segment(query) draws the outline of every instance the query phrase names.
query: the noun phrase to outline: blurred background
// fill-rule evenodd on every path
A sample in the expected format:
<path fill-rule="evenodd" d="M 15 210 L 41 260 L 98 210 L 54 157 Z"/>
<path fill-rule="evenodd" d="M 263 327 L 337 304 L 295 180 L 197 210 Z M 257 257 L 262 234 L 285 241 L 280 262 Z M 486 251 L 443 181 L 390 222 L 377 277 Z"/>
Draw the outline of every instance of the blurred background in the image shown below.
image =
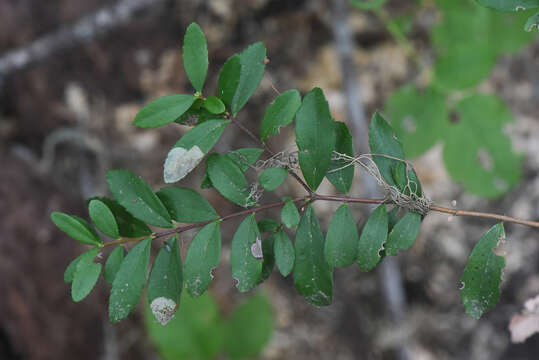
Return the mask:
<path fill-rule="evenodd" d="M 450 207 L 453 199 L 459 208 L 495 212 L 528 219 L 539 219 L 539 42 L 536 33 L 524 33 L 523 26 L 529 12 L 503 15 L 473 5 L 471 1 L 389 0 L 381 7 L 363 10 L 343 0 L 0 0 L 0 359 L 208 359 L 217 358 L 308 359 L 536 359 L 539 353 L 539 335 L 532 336 L 525 343 L 512 344 L 508 324 L 526 300 L 539 294 L 539 232 L 507 223 L 506 263 L 500 304 L 477 322 L 466 315 L 460 301 L 459 280 L 472 247 L 493 222 L 428 214 L 414 247 L 365 274 L 356 267 L 335 270 L 334 304 L 318 309 L 306 303 L 295 290 L 291 276 L 284 279 L 276 271 L 255 293 L 241 294 L 234 290 L 229 268 L 230 241 L 238 222 L 223 223 L 223 255 L 209 294 L 199 301 L 184 297 L 177 320 L 168 332 L 154 326 L 145 314 L 144 300 L 128 319 L 114 326 L 107 323 L 108 285 L 100 279 L 93 293 L 78 305 L 71 300 L 69 285 L 63 282 L 63 269 L 85 248 L 56 229 L 48 217 L 53 209 L 87 218 L 85 198 L 107 194 L 104 173 L 107 168 L 128 168 L 145 178 L 155 189 L 163 185 L 162 165 L 169 149 L 188 128 L 175 123 L 155 130 L 140 130 L 131 125 L 136 112 L 151 99 L 173 93 L 193 92 L 181 65 L 181 44 L 186 26 L 197 21 L 208 39 L 210 66 L 204 94 L 215 94 L 219 69 L 229 56 L 258 40 L 266 44 L 269 61 L 261 85 L 238 119 L 256 133 L 265 109 L 280 91 L 297 87 L 303 94 L 315 86 L 323 88 L 335 119 L 347 122 L 354 134 L 357 152 L 368 152 L 365 129 L 372 112 L 380 109 L 398 129 L 426 192 L 438 205 Z M 462 131 L 486 146 L 486 153 L 477 150 L 477 168 L 485 170 L 492 178 L 455 171 L 451 158 L 467 159 L 469 149 L 446 138 L 452 132 L 440 129 L 464 124 L 470 117 L 482 119 L 484 126 Z M 258 145 L 230 125 L 215 149 L 220 152 Z M 477 107 L 471 116 L 457 104 L 475 92 L 495 97 L 495 107 Z M 353 188 L 353 195 L 378 196 L 371 182 L 359 170 Z M 212 190 L 202 191 L 222 215 L 238 210 Z M 269 143 L 275 150 L 293 147 L 293 131 L 286 129 Z M 316 211 L 325 230 L 337 204 L 317 204 Z M 290 181 L 262 201 L 290 194 L 301 195 L 303 190 Z M 202 166 L 182 183 L 198 190 L 204 171 Z M 353 206 L 359 226 L 366 220 L 369 208 Z M 237 332 L 225 334 L 219 326 L 233 322 Z M 194 233 L 182 237 L 183 256 Z M 336 190 L 325 181 L 319 192 L 329 194 Z M 424 89 L 433 89 L 439 96 L 433 101 Z M 449 154 L 449 143 L 464 153 Z M 434 122 L 436 131 L 420 132 Z M 430 106 L 441 98 L 442 110 Z M 504 120 L 497 123 L 496 117 L 507 110 Z M 262 216 L 278 219 L 278 211 Z"/>

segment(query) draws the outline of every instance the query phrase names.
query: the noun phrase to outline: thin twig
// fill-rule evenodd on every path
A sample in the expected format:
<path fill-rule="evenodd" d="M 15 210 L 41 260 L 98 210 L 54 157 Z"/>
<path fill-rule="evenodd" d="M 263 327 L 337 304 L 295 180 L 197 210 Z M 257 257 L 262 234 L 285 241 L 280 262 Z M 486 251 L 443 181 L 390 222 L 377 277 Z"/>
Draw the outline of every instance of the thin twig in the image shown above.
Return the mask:
<path fill-rule="evenodd" d="M 509 222 L 513 223 L 532 227 L 539 228 L 539 222 L 520 219 L 508 216 L 498 214 L 482 212 L 470 211 L 454 209 L 447 208 L 434 205 L 431 205 L 430 210 L 433 211 L 450 214 L 456 216 L 463 216 L 484 218 L 493 219 L 505 222 Z"/>

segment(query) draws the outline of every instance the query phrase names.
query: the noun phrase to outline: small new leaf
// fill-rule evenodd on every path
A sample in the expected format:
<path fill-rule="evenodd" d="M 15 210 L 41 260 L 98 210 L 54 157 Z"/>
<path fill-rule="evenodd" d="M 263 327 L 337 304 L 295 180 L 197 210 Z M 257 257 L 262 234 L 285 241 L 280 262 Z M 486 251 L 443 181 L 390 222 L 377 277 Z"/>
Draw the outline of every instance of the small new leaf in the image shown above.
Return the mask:
<path fill-rule="evenodd" d="M 208 67 L 208 52 L 206 39 L 204 34 L 200 27 L 195 23 L 191 23 L 186 30 L 184 39 L 182 59 L 183 57 L 183 65 L 188 78 L 195 89 L 199 92 L 201 92 L 206 78 Z"/>
<path fill-rule="evenodd" d="M 91 292 L 97 281 L 101 272 L 102 266 L 103 265 L 93 262 L 94 258 L 97 256 L 99 249 L 95 248 L 86 252 L 82 255 L 77 263 L 73 278 L 72 287 L 72 298 L 74 302 L 78 302 L 82 300 Z"/>
<path fill-rule="evenodd" d="M 276 263 L 279 270 L 282 276 L 288 276 L 291 272 L 294 266 L 295 258 L 295 252 L 294 247 L 290 239 L 284 231 L 280 231 L 275 234 L 274 247 L 274 254 Z"/>
<path fill-rule="evenodd" d="M 72 238 L 84 244 L 98 246 L 102 246 L 102 241 L 99 236 L 87 221 L 76 216 L 71 216 L 67 214 L 56 211 L 51 213 L 51 219 L 56 226 Z"/>
<path fill-rule="evenodd" d="M 330 223 L 327 233 L 324 251 L 325 258 L 328 264 L 332 267 L 345 267 L 354 263 L 357 257 L 359 238 L 358 232 L 355 221 L 351 214 L 347 204 L 342 204 L 335 213 Z"/>
<path fill-rule="evenodd" d="M 221 114 L 226 110 L 225 107 L 224 103 L 218 98 L 214 96 L 208 96 L 210 97 L 206 98 L 203 104 L 203 107 L 211 113 L 216 114 Z"/>
<path fill-rule="evenodd" d="M 462 301 L 467 313 L 474 319 L 478 319 L 487 311 L 494 307 L 500 299 L 500 288 L 502 271 L 505 266 L 505 258 L 495 254 L 494 249 L 499 243 L 505 239 L 505 235 L 503 223 L 498 223 L 491 228 L 488 232 L 483 235 L 472 251 L 461 279 L 461 295 Z"/>
<path fill-rule="evenodd" d="M 154 128 L 162 126 L 175 121 L 188 110 L 196 99 L 193 95 L 176 94 L 162 97 L 151 102 L 144 107 L 136 116 L 134 120 L 134 125 L 141 128 Z"/>
<path fill-rule="evenodd" d="M 270 168 L 263 170 L 259 177 L 259 182 L 266 191 L 272 191 L 276 189 L 283 183 L 286 178 L 288 174 L 287 170 L 283 168 Z"/>
<path fill-rule="evenodd" d="M 186 288 L 191 296 L 197 297 L 203 294 L 208 288 L 213 276 L 212 272 L 218 265 L 220 260 L 221 246 L 221 236 L 219 222 L 212 222 L 201 229 L 193 239 L 190 245 L 185 259 L 184 270 L 184 277 Z"/>
<path fill-rule="evenodd" d="M 245 218 L 238 228 L 232 240 L 230 258 L 232 275 L 236 282 L 237 289 L 241 292 L 248 291 L 257 285 L 261 275 L 262 267 L 262 262 L 253 255 L 251 248 L 252 246 L 260 236 L 257 224 L 253 213 Z"/>
<path fill-rule="evenodd" d="M 300 220 L 300 216 L 296 206 L 294 202 L 289 198 L 285 203 L 282 209 L 281 216 L 281 220 L 284 225 L 289 228 L 294 228 L 298 226 Z"/>
<path fill-rule="evenodd" d="M 129 251 L 121 265 L 113 281 L 109 301 L 109 319 L 113 324 L 127 317 L 138 301 L 146 283 L 146 276 L 149 264 L 151 239 L 146 239 L 141 241 Z"/>

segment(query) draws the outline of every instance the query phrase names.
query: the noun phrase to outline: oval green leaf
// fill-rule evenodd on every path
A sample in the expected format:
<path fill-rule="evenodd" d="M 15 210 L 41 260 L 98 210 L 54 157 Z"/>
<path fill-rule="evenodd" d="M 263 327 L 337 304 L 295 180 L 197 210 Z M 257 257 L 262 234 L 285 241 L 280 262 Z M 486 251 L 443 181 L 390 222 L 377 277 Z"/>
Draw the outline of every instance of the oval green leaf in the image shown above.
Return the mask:
<path fill-rule="evenodd" d="M 175 94 L 162 97 L 155 100 L 146 105 L 143 109 L 139 111 L 134 120 L 134 125 L 141 128 L 154 128 L 162 126 L 175 121 L 190 108 L 196 98 L 192 95 L 180 94 Z"/>
<path fill-rule="evenodd" d="M 291 272 L 294 266 L 295 258 L 295 252 L 294 247 L 290 239 L 284 231 L 280 231 L 275 234 L 274 247 L 274 254 L 276 263 L 279 270 L 282 276 L 288 276 Z"/>
<path fill-rule="evenodd" d="M 298 228 L 296 232 L 295 245 L 295 263 L 293 275 L 295 285 L 299 293 L 310 303 L 319 306 L 326 306 L 331 304 L 332 300 L 332 290 L 333 284 L 332 271 L 324 257 L 324 238 L 317 218 L 311 205 L 309 205 L 303 214 Z"/>
<path fill-rule="evenodd" d="M 240 78 L 231 103 L 231 110 L 234 116 L 241 110 L 258 87 L 264 73 L 265 69 L 266 50 L 265 46 L 262 42 L 258 42 L 251 45 L 240 54 L 240 62 L 241 66 L 240 73 Z"/>
<path fill-rule="evenodd" d="M 90 199 L 91 200 L 96 199 L 101 201 L 106 204 L 113 214 L 116 222 L 118 226 L 120 236 L 125 237 L 137 237 L 149 235 L 152 233 L 151 229 L 142 221 L 134 217 L 122 206 L 116 201 L 112 199 L 104 197 L 98 197 Z"/>
<path fill-rule="evenodd" d="M 224 155 L 218 154 L 211 154 L 206 161 L 208 175 L 214 187 L 227 199 L 241 206 L 246 207 L 252 204 L 249 198 L 248 182 L 240 169 L 231 159 Z"/>
<path fill-rule="evenodd" d="M 356 261 L 358 249 L 359 237 L 356 224 L 347 204 L 342 204 L 335 213 L 330 223 L 327 233 L 324 251 L 325 258 L 330 267 L 345 267 L 351 265 Z"/>
<path fill-rule="evenodd" d="M 225 120 L 215 119 L 217 120 L 208 120 L 198 125 L 191 129 L 178 140 L 174 146 L 174 148 L 180 147 L 189 150 L 196 145 L 205 154 L 209 152 L 218 141 L 227 125 L 231 121 Z"/>
<path fill-rule="evenodd" d="M 331 183 L 341 192 L 348 193 L 352 184 L 354 176 L 354 165 L 347 161 L 343 160 L 333 160 L 330 165 L 326 176 Z M 336 137 L 335 150 L 336 152 L 347 155 L 351 157 L 355 157 L 353 146 L 353 140 L 350 131 L 344 122 L 335 122 Z"/>
<path fill-rule="evenodd" d="M 505 240 L 505 235 L 503 223 L 498 223 L 491 228 L 488 232 L 483 235 L 472 251 L 461 279 L 461 295 L 462 301 L 467 313 L 474 319 L 478 319 L 487 311 L 494 307 L 498 302 L 501 295 L 500 288 L 502 271 L 505 266 L 505 258 L 497 255 L 494 251 L 499 242 Z"/>
<path fill-rule="evenodd" d="M 221 252 L 221 236 L 219 222 L 212 222 L 201 229 L 193 239 L 190 245 L 185 259 L 184 272 L 184 277 L 186 288 L 191 296 L 197 297 L 203 294 L 208 288 L 213 278 L 212 272 L 219 264 Z"/>
<path fill-rule="evenodd" d="M 83 253 L 71 261 L 66 268 L 64 272 L 64 282 L 67 283 L 71 283 L 73 280 L 74 274 L 76 270 L 76 267 L 81 258 L 85 253 Z"/>
<path fill-rule="evenodd" d="M 298 226 L 300 220 L 300 216 L 296 206 L 294 202 L 289 198 L 285 203 L 282 209 L 281 216 L 281 220 L 284 225 L 289 228 L 294 228 Z"/>
<path fill-rule="evenodd" d="M 336 138 L 335 125 L 330 113 L 328 104 L 321 89 L 315 88 L 305 95 L 301 106 L 296 115 L 296 141 L 299 151 L 298 155 L 299 159 L 299 163 L 304 177 L 307 183 L 312 190 L 316 190 L 322 181 L 331 163 L 332 152 L 335 147 Z"/>
<path fill-rule="evenodd" d="M 226 106 L 230 107 L 240 80 L 241 67 L 240 56 L 241 55 L 235 54 L 226 61 L 221 70 L 218 81 L 218 96 L 223 102 Z"/>
<path fill-rule="evenodd" d="M 175 315 L 180 303 L 180 298 L 183 286 L 183 279 L 181 258 L 177 240 L 178 236 L 174 235 L 168 240 L 160 250 L 153 263 L 148 282 L 147 293 L 148 298 L 152 312 L 157 321 L 165 326 Z"/>
<path fill-rule="evenodd" d="M 288 174 L 287 170 L 283 168 L 270 168 L 263 170 L 259 177 L 259 182 L 266 191 L 272 191 L 276 189 L 283 183 L 286 178 Z"/>
<path fill-rule="evenodd" d="M 101 272 L 102 266 L 101 264 L 92 262 L 97 255 L 99 250 L 96 248 L 86 252 L 82 255 L 77 263 L 73 278 L 72 287 L 72 298 L 74 302 L 78 302 L 82 300 L 91 292 L 97 281 Z"/>
<path fill-rule="evenodd" d="M 110 190 L 120 204 L 135 217 L 147 223 L 160 227 L 169 228 L 173 226 L 168 211 L 146 182 L 140 177 L 128 170 L 109 170 L 106 175 L 106 179 Z"/>
<path fill-rule="evenodd" d="M 204 102 L 203 107 L 211 113 L 215 114 L 219 114 L 223 113 L 226 109 L 224 103 L 218 98 L 214 96 L 210 96 L 206 98 Z"/>
<path fill-rule="evenodd" d="M 87 221 L 78 217 L 55 211 L 51 213 L 51 219 L 56 226 L 72 238 L 84 244 L 98 246 L 102 246 L 102 241 L 99 236 Z"/>
<path fill-rule="evenodd" d="M 124 257 L 124 250 L 122 246 L 117 246 L 110 254 L 105 264 L 104 273 L 104 278 L 106 282 L 112 284 L 121 265 L 123 261 Z"/>
<path fill-rule="evenodd" d="M 195 89 L 199 92 L 201 92 L 206 78 L 208 67 L 208 52 L 206 39 L 204 34 L 200 27 L 195 23 L 191 23 L 186 30 L 184 38 L 182 58 L 183 60 L 183 65 L 188 78 Z"/>
<path fill-rule="evenodd" d="M 362 230 L 362 232 L 359 240 L 358 253 L 358 265 L 361 271 L 370 271 L 378 264 L 381 258 L 380 252 L 384 249 L 384 243 L 386 242 L 388 235 L 388 213 L 384 204 L 382 204 L 375 209 L 370 215 Z"/>
<path fill-rule="evenodd" d="M 210 203 L 203 197 L 195 191 L 188 188 L 171 186 L 167 187 L 161 188 L 156 194 L 165 206 L 167 209 L 171 217 L 176 221 L 186 223 L 191 223 L 207 221 L 216 219 L 219 217 L 217 213 Z"/>
<path fill-rule="evenodd" d="M 138 301 L 146 283 L 146 276 L 148 269 L 150 254 L 150 249 L 151 239 L 146 239 L 141 241 L 129 251 L 121 265 L 113 281 L 109 301 L 109 319 L 113 324 L 127 317 Z"/>
<path fill-rule="evenodd" d="M 98 229 L 105 234 L 111 237 L 116 239 L 120 237 L 118 226 L 116 222 L 115 218 L 112 212 L 105 203 L 97 199 L 94 199 L 90 201 L 88 208 L 90 217 Z"/>
<path fill-rule="evenodd" d="M 262 267 L 262 261 L 256 258 L 253 252 L 253 245 L 261 236 L 253 213 L 243 220 L 233 237 L 231 247 L 231 253 L 230 258 L 232 275 L 236 283 L 236 287 L 240 292 L 244 292 L 253 288 L 257 285 L 261 275 Z"/>
<path fill-rule="evenodd" d="M 421 215 L 413 212 L 409 212 L 400 219 L 390 232 L 386 243 L 385 244 L 385 255 L 397 255 L 398 251 L 402 249 L 404 250 L 410 248 L 413 244 L 419 232 L 421 221 Z"/>
<path fill-rule="evenodd" d="M 290 124 L 301 105 L 301 97 L 299 91 L 292 89 L 284 92 L 278 96 L 275 100 L 266 110 L 260 126 L 260 133 L 261 139 L 264 143 L 270 135 L 275 135 L 279 132 L 279 128 Z"/>

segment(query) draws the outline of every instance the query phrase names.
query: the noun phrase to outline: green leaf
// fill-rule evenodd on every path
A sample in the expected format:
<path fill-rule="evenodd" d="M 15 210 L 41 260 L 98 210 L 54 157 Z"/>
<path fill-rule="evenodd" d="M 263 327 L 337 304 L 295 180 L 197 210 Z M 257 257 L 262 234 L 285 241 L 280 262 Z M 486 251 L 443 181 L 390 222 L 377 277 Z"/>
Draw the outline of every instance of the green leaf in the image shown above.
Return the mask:
<path fill-rule="evenodd" d="M 454 180 L 462 184 L 467 191 L 484 197 L 498 197 L 505 193 L 519 182 L 521 174 L 521 157 L 513 153 L 511 141 L 509 137 L 504 134 L 504 127 L 513 120 L 507 108 L 496 95 L 475 95 L 458 102 L 455 106 L 455 113 L 458 117 L 458 123 L 452 125 L 447 135 L 443 153 L 444 162 L 449 173 Z"/>
<path fill-rule="evenodd" d="M 142 221 L 135 218 L 122 206 L 116 201 L 112 199 L 104 197 L 98 197 L 90 199 L 91 200 L 96 199 L 101 201 L 107 205 L 107 206 L 112 212 L 115 218 L 115 220 L 118 226 L 120 236 L 125 237 L 137 237 L 149 235 L 152 233 L 151 229 Z"/>
<path fill-rule="evenodd" d="M 371 119 L 371 122 L 369 126 L 369 144 L 373 159 L 379 170 L 384 180 L 391 186 L 399 186 L 394 182 L 393 172 L 393 168 L 403 161 L 391 159 L 405 159 L 401 144 L 394 135 L 392 128 L 380 114 L 376 112 Z M 381 155 L 386 155 L 393 158 L 390 158 Z"/>
<path fill-rule="evenodd" d="M 127 317 L 138 301 L 146 283 L 146 276 L 149 263 L 151 239 L 146 239 L 141 241 L 129 251 L 121 265 L 113 281 L 109 301 L 109 319 L 113 324 Z"/>
<path fill-rule="evenodd" d="M 285 203 L 282 209 L 281 216 L 281 220 L 284 225 L 289 228 L 294 228 L 298 226 L 300 220 L 300 216 L 296 206 L 294 202 L 290 199 L 285 202 Z"/>
<path fill-rule="evenodd" d="M 231 102 L 231 110 L 234 116 L 240 111 L 258 87 L 259 84 L 263 76 L 265 69 L 266 48 L 262 42 L 258 42 L 251 45 L 240 54 L 240 65 L 241 63 L 240 77 L 234 96 Z"/>
<path fill-rule="evenodd" d="M 98 229 L 105 234 L 111 237 L 116 239 L 120 237 L 118 226 L 115 219 L 114 215 L 107 205 L 98 199 L 94 199 L 89 202 L 89 213 L 90 217 Z"/>
<path fill-rule="evenodd" d="M 66 268 L 65 272 L 64 273 L 64 282 L 66 283 L 70 283 L 74 280 L 73 279 L 75 273 L 76 267 L 78 263 L 85 253 L 83 253 L 71 261 Z"/>
<path fill-rule="evenodd" d="M 401 218 L 400 214 L 399 214 L 401 209 L 399 207 L 395 206 L 391 209 L 391 210 L 387 212 L 388 218 L 388 232 L 392 232 L 391 231 Z"/>
<path fill-rule="evenodd" d="M 204 34 L 200 27 L 195 23 L 191 23 L 186 30 L 184 39 L 182 59 L 183 57 L 183 65 L 188 78 L 195 89 L 199 92 L 201 92 L 206 78 L 208 67 L 208 52 L 206 39 Z"/>
<path fill-rule="evenodd" d="M 376 10 L 382 7 L 387 1 L 388 0 L 350 0 L 350 3 L 357 8 L 361 10 Z"/>
<path fill-rule="evenodd" d="M 121 265 L 124 259 L 124 250 L 122 246 L 117 246 L 110 254 L 105 264 L 104 273 L 104 278 L 106 282 L 112 284 Z"/>
<path fill-rule="evenodd" d="M 386 210 L 386 206 L 382 204 L 375 209 L 370 215 L 364 226 L 359 240 L 358 255 L 358 265 L 361 271 L 370 271 L 378 264 L 381 259 L 380 253 L 384 248 L 384 244 L 388 236 L 388 214 Z"/>
<path fill-rule="evenodd" d="M 539 30 L 539 12 L 538 12 L 533 15 L 529 17 L 524 26 L 525 31 L 530 32 L 535 28 L 537 30 Z"/>
<path fill-rule="evenodd" d="M 539 7 L 539 0 L 476 0 L 479 4 L 488 7 L 504 11 L 516 11 Z"/>
<path fill-rule="evenodd" d="M 243 172 L 247 171 L 251 166 L 255 164 L 260 156 L 264 150 L 259 148 L 239 148 L 241 149 L 234 150 L 226 154 L 227 157 L 234 161 L 239 168 Z"/>
<path fill-rule="evenodd" d="M 218 98 L 214 96 L 208 96 L 210 97 L 206 98 L 203 105 L 205 109 L 214 114 L 220 114 L 226 111 L 225 106 L 223 102 Z"/>
<path fill-rule="evenodd" d="M 241 55 L 235 54 L 226 61 L 221 70 L 218 81 L 218 96 L 223 102 L 226 106 L 230 107 L 240 80 L 241 67 L 240 56 Z"/>
<path fill-rule="evenodd" d="M 505 235 L 503 223 L 498 223 L 491 228 L 488 232 L 483 235 L 473 250 L 470 256 L 461 279 L 461 295 L 462 301 L 467 313 L 474 319 L 478 319 L 487 311 L 494 307 L 499 300 L 500 296 L 500 288 L 502 271 L 505 266 L 505 258 L 497 255 L 494 251 L 499 242 L 505 240 Z"/>
<path fill-rule="evenodd" d="M 190 295 L 198 297 L 204 293 L 208 288 L 213 276 L 212 272 L 219 264 L 221 252 L 221 236 L 219 222 L 212 222 L 201 229 L 193 239 L 190 245 L 185 259 L 184 274 L 186 288 Z"/>
<path fill-rule="evenodd" d="M 208 175 L 214 187 L 227 199 L 241 206 L 248 207 L 250 204 L 248 183 L 243 174 L 236 164 L 231 159 L 224 155 L 216 154 L 211 154 L 206 161 Z"/>
<path fill-rule="evenodd" d="M 286 126 L 290 124 L 301 105 L 301 97 L 299 92 L 295 88 L 284 92 L 278 96 L 275 100 L 266 110 L 260 126 L 260 136 L 262 141 L 265 142 L 270 135 L 275 135 L 278 133 L 281 126 Z"/>
<path fill-rule="evenodd" d="M 219 216 L 210 203 L 203 197 L 195 191 L 191 189 L 182 187 L 171 186 L 160 189 L 156 194 L 165 206 L 173 220 L 185 223 L 193 223 L 207 221 L 217 219 Z"/>
<path fill-rule="evenodd" d="M 385 255 L 397 255 L 398 251 L 402 249 L 407 249 L 412 246 L 419 232 L 421 221 L 421 215 L 413 212 L 408 212 L 405 216 L 400 219 L 390 232 L 386 243 L 385 244 Z"/>
<path fill-rule="evenodd" d="M 101 272 L 102 266 L 103 265 L 93 262 L 94 258 L 97 256 L 99 249 L 95 248 L 84 253 L 78 260 L 73 277 L 72 288 L 72 298 L 74 302 L 78 302 L 82 300 L 91 292 L 97 281 Z"/>
<path fill-rule="evenodd" d="M 331 221 L 327 232 L 324 251 L 325 258 L 330 267 L 345 267 L 351 265 L 356 261 L 358 250 L 359 236 L 355 221 L 351 214 L 347 204 L 342 204 L 335 213 Z"/>
<path fill-rule="evenodd" d="M 98 246 L 102 246 L 102 241 L 98 235 L 88 222 L 81 218 L 56 211 L 51 213 L 51 219 L 56 226 L 72 238 L 84 244 Z"/>
<path fill-rule="evenodd" d="M 232 275 L 236 282 L 236 287 L 241 293 L 249 290 L 256 286 L 260 277 L 262 269 L 262 262 L 253 255 L 253 243 L 256 247 L 255 240 L 260 239 L 260 235 L 254 215 L 253 213 L 245 218 L 238 228 L 232 240 L 230 258 Z"/>
<path fill-rule="evenodd" d="M 196 98 L 192 95 L 178 94 L 161 97 L 155 100 L 146 105 L 143 109 L 139 111 L 134 120 L 134 125 L 141 128 L 154 128 L 162 126 L 175 121 L 190 108 Z"/>
<path fill-rule="evenodd" d="M 223 114 L 215 114 L 210 112 L 205 108 L 203 106 L 205 100 L 198 98 L 188 110 L 181 116 L 175 121 L 176 123 L 190 126 L 197 125 L 209 120 L 215 120 L 224 119 Z"/>
<path fill-rule="evenodd" d="M 331 162 L 332 151 L 335 147 L 336 138 L 335 123 L 330 114 L 328 104 L 321 89 L 315 88 L 305 95 L 303 102 L 296 115 L 296 141 L 299 151 L 298 156 L 301 169 L 307 183 L 312 190 L 316 190 L 325 176 Z"/>
<path fill-rule="evenodd" d="M 348 193 L 352 184 L 354 176 L 354 165 L 344 160 L 336 160 L 331 162 L 326 176 L 331 183 L 341 192 Z M 336 152 L 350 156 L 355 157 L 353 146 L 353 140 L 350 132 L 344 122 L 335 122 L 336 137 L 335 150 Z M 343 167 L 347 165 L 350 166 Z"/>
<path fill-rule="evenodd" d="M 287 170 L 283 168 L 270 168 L 263 170 L 259 177 L 259 182 L 266 191 L 272 191 L 279 187 L 283 183 L 286 178 L 288 174 Z"/>
<path fill-rule="evenodd" d="M 145 317 L 146 328 L 150 338 L 158 351 L 162 359 L 167 360 L 189 359 L 190 360 L 206 360 L 215 358 L 222 347 L 222 326 L 217 305 L 214 300 L 210 295 L 201 296 L 200 298 L 194 299 L 184 293 L 181 300 L 181 305 L 175 317 L 165 326 L 157 322 L 148 306 L 146 306 Z"/>
<path fill-rule="evenodd" d="M 447 132 L 447 125 L 449 122 L 449 112 L 445 103 L 445 98 L 433 89 L 427 89 L 420 92 L 414 87 L 407 85 L 392 94 L 386 102 L 386 112 L 387 116 L 391 121 L 394 129 L 398 137 L 402 142 L 405 154 L 409 157 L 416 157 L 424 153 L 442 139 Z"/>
<path fill-rule="evenodd" d="M 299 293 L 306 298 L 309 303 L 319 306 L 326 306 L 331 304 L 332 300 L 332 287 L 333 285 L 332 272 L 324 257 L 324 238 L 317 218 L 311 205 L 309 205 L 303 214 L 298 228 L 296 232 L 295 245 L 295 263 L 293 276 L 296 287 Z"/>
<path fill-rule="evenodd" d="M 280 224 L 274 220 L 272 219 L 263 219 L 259 221 L 258 220 L 257 225 L 259 229 L 259 232 L 263 233 L 268 232 L 274 232 L 278 229 Z"/>
<path fill-rule="evenodd" d="M 161 227 L 168 228 L 173 226 L 172 222 L 167 210 L 159 199 L 154 193 L 148 184 L 140 177 L 128 170 L 109 170 L 106 175 L 106 179 L 110 190 L 120 204 L 135 217 L 150 224 Z"/>
<path fill-rule="evenodd" d="M 294 247 L 290 239 L 284 231 L 280 231 L 275 234 L 274 247 L 274 254 L 276 263 L 279 270 L 282 275 L 286 277 L 290 274 L 293 269 L 295 260 L 295 252 Z"/>
<path fill-rule="evenodd" d="M 257 358 L 271 338 L 274 326 L 271 305 L 266 297 L 260 294 L 257 294 L 252 296 L 244 302 L 238 306 L 226 321 L 224 329 L 224 334 L 225 338 L 224 345 L 225 352 L 230 359 L 238 359 Z"/>
<path fill-rule="evenodd" d="M 168 240 L 160 250 L 153 263 L 148 282 L 147 294 L 151 309 L 155 317 L 162 325 L 166 325 L 175 315 L 180 303 L 180 298 L 183 286 L 183 279 L 181 258 L 177 240 L 179 236 L 175 235 Z"/>
<path fill-rule="evenodd" d="M 183 148 L 189 151 L 192 147 L 197 146 L 205 154 L 209 152 L 217 142 L 230 121 L 217 119 L 218 120 L 209 120 L 202 123 L 191 129 L 180 138 L 173 147 L 176 148 Z"/>
<path fill-rule="evenodd" d="M 273 234 L 268 237 L 262 241 L 263 264 L 262 265 L 261 275 L 258 282 L 259 284 L 263 282 L 268 279 L 271 275 L 273 271 L 275 265 L 274 244 L 275 237 Z"/>

